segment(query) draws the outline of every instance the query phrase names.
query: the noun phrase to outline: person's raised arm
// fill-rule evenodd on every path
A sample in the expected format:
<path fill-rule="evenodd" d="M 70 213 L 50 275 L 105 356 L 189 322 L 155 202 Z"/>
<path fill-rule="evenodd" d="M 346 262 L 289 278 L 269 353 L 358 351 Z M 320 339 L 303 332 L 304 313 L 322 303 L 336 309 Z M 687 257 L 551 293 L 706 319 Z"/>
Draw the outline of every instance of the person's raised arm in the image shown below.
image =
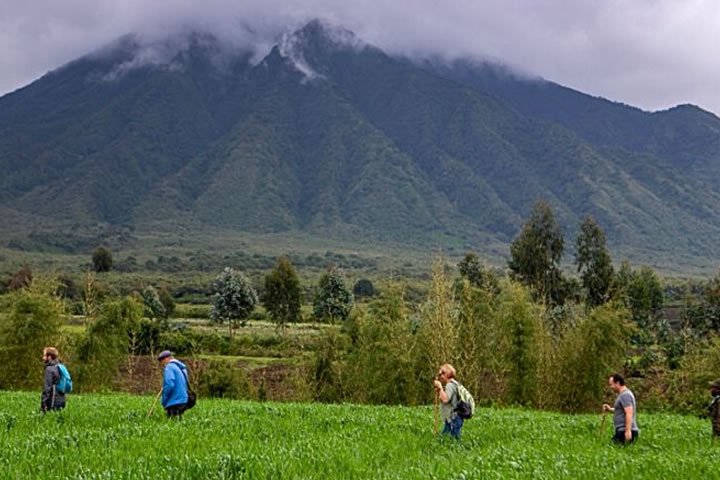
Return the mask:
<path fill-rule="evenodd" d="M 442 387 L 442 385 L 440 381 L 435 379 L 434 384 L 435 388 L 437 392 L 439 398 L 441 402 L 445 404 L 449 402 L 449 399 L 446 393 Z"/>

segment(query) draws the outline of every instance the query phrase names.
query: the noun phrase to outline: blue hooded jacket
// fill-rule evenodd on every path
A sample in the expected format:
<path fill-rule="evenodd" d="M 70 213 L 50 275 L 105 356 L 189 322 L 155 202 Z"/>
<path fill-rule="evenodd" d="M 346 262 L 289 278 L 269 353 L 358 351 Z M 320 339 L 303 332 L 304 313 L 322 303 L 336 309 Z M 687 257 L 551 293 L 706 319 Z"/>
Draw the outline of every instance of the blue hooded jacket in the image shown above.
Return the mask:
<path fill-rule="evenodd" d="M 175 405 L 179 405 L 187 403 L 188 399 L 188 388 L 186 379 L 187 369 L 183 363 L 177 360 L 172 360 L 165 366 L 164 373 L 162 400 L 162 406 L 165 408 Z"/>

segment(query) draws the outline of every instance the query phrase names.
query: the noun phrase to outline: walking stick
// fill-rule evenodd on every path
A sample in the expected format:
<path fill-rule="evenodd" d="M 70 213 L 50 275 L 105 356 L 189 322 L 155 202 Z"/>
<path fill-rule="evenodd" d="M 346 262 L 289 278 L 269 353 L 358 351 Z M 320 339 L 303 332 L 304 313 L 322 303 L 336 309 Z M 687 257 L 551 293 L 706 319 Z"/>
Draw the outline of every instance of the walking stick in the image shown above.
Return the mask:
<path fill-rule="evenodd" d="M 161 389 L 155 397 L 147 414 L 146 418 L 149 418 L 153 412 L 157 403 L 157 402 L 161 395 L 163 390 Z"/>
<path fill-rule="evenodd" d="M 439 392 L 436 391 L 436 393 L 434 399 L 434 425 L 433 423 L 434 431 L 434 435 L 437 436 L 439 431 L 438 426 L 438 420 L 439 398 Z"/>

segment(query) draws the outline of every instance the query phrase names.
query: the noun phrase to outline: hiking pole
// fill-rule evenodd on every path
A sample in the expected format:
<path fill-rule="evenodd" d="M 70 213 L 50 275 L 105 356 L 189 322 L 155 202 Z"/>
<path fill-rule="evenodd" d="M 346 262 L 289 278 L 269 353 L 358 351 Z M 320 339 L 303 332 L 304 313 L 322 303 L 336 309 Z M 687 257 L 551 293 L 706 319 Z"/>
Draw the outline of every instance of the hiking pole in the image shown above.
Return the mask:
<path fill-rule="evenodd" d="M 438 423 L 439 397 L 439 393 L 437 390 L 434 397 L 434 419 L 433 426 L 434 434 L 437 438 L 439 429 L 438 427 Z"/>
<path fill-rule="evenodd" d="M 147 414 L 146 418 L 150 418 L 150 417 L 154 410 L 158 400 L 159 399 L 161 395 L 163 390 L 161 389 L 155 397 Z"/>

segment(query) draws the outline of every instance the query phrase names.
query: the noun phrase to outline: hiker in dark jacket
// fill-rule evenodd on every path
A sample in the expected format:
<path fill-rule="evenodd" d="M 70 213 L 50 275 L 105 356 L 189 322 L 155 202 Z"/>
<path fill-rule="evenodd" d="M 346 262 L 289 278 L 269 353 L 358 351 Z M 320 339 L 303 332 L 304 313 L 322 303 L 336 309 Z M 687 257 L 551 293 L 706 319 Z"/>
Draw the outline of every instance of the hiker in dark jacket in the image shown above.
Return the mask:
<path fill-rule="evenodd" d="M 65 406 L 65 394 L 56 390 L 56 386 L 60 377 L 60 373 L 58 367 L 58 352 L 56 348 L 52 347 L 47 347 L 43 349 L 43 360 L 45 364 L 44 377 L 44 383 L 41 401 L 41 409 L 43 413 L 50 411 L 63 409 Z"/>
<path fill-rule="evenodd" d="M 720 379 L 717 379 L 710 384 L 711 394 L 713 399 L 708 408 L 709 415 L 712 427 L 712 438 L 716 440 L 720 438 Z"/>
<path fill-rule="evenodd" d="M 161 352 L 158 358 L 164 368 L 162 398 L 161 402 L 166 411 L 168 418 L 175 417 L 180 418 L 187 407 L 188 397 L 187 368 L 183 363 L 175 359 L 170 351 L 166 351 Z"/>

